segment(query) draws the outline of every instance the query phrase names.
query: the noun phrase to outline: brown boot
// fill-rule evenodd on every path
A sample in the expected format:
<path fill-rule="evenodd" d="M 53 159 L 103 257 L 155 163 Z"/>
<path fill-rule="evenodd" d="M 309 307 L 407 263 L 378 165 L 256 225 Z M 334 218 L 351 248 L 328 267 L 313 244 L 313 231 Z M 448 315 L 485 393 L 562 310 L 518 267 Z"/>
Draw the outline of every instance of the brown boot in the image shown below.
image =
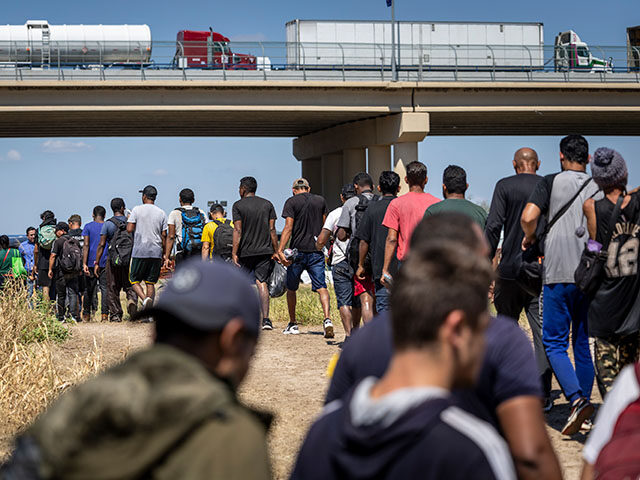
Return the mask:
<path fill-rule="evenodd" d="M 91 320 L 91 315 L 83 312 L 82 317 L 83 322 L 90 322 Z"/>
<path fill-rule="evenodd" d="M 103 322 L 107 322 L 108 320 L 108 314 L 103 314 L 105 313 L 101 314 L 101 321 Z"/>

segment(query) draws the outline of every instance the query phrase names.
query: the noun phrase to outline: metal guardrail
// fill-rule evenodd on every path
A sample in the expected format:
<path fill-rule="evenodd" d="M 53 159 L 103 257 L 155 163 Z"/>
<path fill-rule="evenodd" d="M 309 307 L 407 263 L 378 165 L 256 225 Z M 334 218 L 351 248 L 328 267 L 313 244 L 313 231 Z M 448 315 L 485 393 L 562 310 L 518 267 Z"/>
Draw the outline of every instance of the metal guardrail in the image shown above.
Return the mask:
<path fill-rule="evenodd" d="M 392 81 L 390 44 L 264 42 L 211 42 L 46 42 L 0 42 L 0 80 L 31 80 L 42 79 L 75 80 L 117 79 L 122 80 L 172 79 L 193 80 L 219 79 L 272 80 L 373 80 Z M 579 58 L 577 49 L 568 47 L 483 45 L 411 45 L 399 44 L 397 48 L 398 79 L 402 81 L 549 81 L 640 82 L 640 47 L 613 47 L 591 46 L 589 59 Z M 588 60 L 596 57 L 605 60 L 605 65 Z"/>

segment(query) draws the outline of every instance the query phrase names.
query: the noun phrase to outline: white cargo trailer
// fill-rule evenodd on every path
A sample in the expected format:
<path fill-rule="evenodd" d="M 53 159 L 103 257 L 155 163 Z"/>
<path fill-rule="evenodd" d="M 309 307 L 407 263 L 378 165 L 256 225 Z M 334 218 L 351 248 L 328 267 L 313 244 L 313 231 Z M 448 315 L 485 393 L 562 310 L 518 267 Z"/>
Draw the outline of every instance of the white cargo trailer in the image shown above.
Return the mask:
<path fill-rule="evenodd" d="M 544 65 L 543 23 L 416 22 L 396 22 L 397 62 L 400 69 L 516 69 L 520 70 L 541 69 Z M 286 24 L 287 56 L 288 64 L 295 68 L 337 68 L 343 65 L 352 68 L 378 68 L 391 66 L 392 26 L 390 21 L 293 20 Z"/>
<path fill-rule="evenodd" d="M 152 45 L 150 28 L 146 25 L 51 25 L 45 20 L 29 20 L 23 25 L 0 25 L 0 62 L 4 64 L 56 65 L 129 64 L 144 64 L 150 62 Z"/>

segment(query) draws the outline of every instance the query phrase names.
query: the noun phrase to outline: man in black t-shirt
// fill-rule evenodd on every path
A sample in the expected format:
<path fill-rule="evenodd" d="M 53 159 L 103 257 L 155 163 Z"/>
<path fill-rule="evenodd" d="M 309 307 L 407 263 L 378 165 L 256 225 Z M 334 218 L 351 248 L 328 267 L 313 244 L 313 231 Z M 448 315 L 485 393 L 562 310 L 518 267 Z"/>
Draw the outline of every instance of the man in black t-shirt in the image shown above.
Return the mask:
<path fill-rule="evenodd" d="M 293 196 L 288 199 L 284 206 L 282 215 L 286 222 L 285 227 L 281 235 L 278 253 L 282 262 L 288 265 L 287 274 L 287 299 L 290 321 L 283 333 L 295 335 L 299 333 L 295 312 L 297 300 L 296 292 L 299 286 L 301 275 L 306 270 L 311 278 L 312 290 L 318 292 L 324 315 L 323 323 L 325 338 L 334 338 L 333 325 L 329 317 L 330 309 L 330 302 L 325 277 L 325 267 L 324 254 L 316 249 L 316 241 L 322 230 L 328 211 L 324 197 L 310 193 L 310 187 L 307 179 L 301 178 L 295 181 L 292 188 Z M 296 249 L 297 253 L 294 258 L 287 258 L 283 253 L 288 244 L 290 249 Z"/>
<path fill-rule="evenodd" d="M 273 330 L 272 322 L 269 318 L 270 299 L 267 282 L 273 270 L 274 262 L 277 258 L 278 241 L 275 226 L 276 214 L 272 203 L 266 199 L 256 196 L 257 182 L 254 177 L 245 177 L 240 180 L 239 193 L 241 199 L 233 204 L 232 215 L 234 226 L 232 256 L 233 262 L 253 275 L 257 286 L 261 301 L 262 317 L 262 330 Z"/>
<path fill-rule="evenodd" d="M 60 266 L 60 262 L 59 258 L 62 254 L 64 245 L 71 237 L 69 235 L 69 225 L 64 222 L 59 222 L 55 227 L 55 232 L 57 239 L 54 241 L 49 259 L 48 278 L 54 282 L 56 291 L 57 303 L 57 319 L 62 322 L 65 321 L 67 310 L 67 288 L 69 285 L 77 290 L 77 274 L 64 274 Z M 76 321 L 80 321 L 77 298 L 76 294 L 69 299 L 69 316 Z"/>
<path fill-rule="evenodd" d="M 373 282 L 375 286 L 375 298 L 376 312 L 380 313 L 390 309 L 389 298 L 389 291 L 381 282 L 382 272 L 388 228 L 382 225 L 387 208 L 390 202 L 395 199 L 400 188 L 400 176 L 393 171 L 383 171 L 379 178 L 378 189 L 382 196 L 378 201 L 370 203 L 365 211 L 360 225 L 355 233 L 355 238 L 361 240 L 359 246 L 359 264 L 355 275 L 362 280 L 367 273 L 365 269 L 367 254 L 370 256 Z M 394 254 L 390 264 L 390 272 L 392 276 L 397 272 L 397 259 Z"/>
<path fill-rule="evenodd" d="M 524 235 L 520 223 L 521 215 L 530 197 L 541 177 L 536 174 L 540 164 L 536 151 L 530 148 L 521 148 L 514 153 L 513 165 L 516 175 L 501 179 L 496 185 L 485 229 L 485 234 L 491 250 L 491 258 L 495 258 L 503 229 L 504 237 L 502 245 L 500 262 L 497 270 L 498 276 L 494 291 L 494 304 L 498 314 L 518 321 L 521 313 L 524 308 L 533 335 L 534 347 L 544 395 L 544 410 L 549 411 L 552 407 L 551 391 L 552 371 L 542 343 L 542 321 L 539 311 L 539 297 L 526 292 L 517 281 L 520 266 L 522 262 L 522 242 Z"/>

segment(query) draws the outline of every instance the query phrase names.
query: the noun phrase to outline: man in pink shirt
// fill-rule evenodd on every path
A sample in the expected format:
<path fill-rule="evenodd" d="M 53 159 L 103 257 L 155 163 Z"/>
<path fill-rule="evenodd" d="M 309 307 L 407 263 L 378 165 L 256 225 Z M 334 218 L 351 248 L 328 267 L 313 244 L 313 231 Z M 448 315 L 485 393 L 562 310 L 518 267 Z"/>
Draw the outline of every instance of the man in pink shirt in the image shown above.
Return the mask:
<path fill-rule="evenodd" d="M 409 187 L 409 192 L 392 201 L 388 207 L 382 224 L 389 229 L 386 241 L 384 262 L 381 281 L 389 288 L 393 279 L 387 270 L 397 246 L 397 258 L 399 262 L 404 261 L 408 253 L 410 240 L 414 229 L 422 219 L 426 210 L 432 205 L 441 200 L 428 193 L 423 192 L 428 180 L 426 165 L 417 161 L 407 164 L 405 181 Z"/>

